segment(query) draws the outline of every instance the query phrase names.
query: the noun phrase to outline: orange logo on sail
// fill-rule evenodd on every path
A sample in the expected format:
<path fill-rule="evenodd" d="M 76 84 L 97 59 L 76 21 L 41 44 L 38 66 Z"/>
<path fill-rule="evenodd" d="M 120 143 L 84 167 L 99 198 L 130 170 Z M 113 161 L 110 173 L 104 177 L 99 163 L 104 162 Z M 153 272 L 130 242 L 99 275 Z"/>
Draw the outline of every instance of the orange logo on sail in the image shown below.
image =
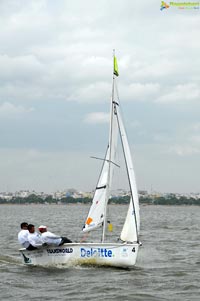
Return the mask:
<path fill-rule="evenodd" d="M 89 224 L 94 220 L 90 217 L 89 216 L 86 222 L 87 225 L 91 225 Z"/>

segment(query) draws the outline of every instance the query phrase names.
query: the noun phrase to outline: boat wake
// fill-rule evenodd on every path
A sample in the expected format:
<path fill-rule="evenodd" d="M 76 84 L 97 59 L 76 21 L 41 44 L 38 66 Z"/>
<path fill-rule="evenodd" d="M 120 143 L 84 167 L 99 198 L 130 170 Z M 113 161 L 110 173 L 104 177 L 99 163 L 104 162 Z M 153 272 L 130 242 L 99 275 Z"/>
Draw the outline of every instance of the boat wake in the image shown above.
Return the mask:
<path fill-rule="evenodd" d="M 4 255 L 0 254 L 0 265 L 9 264 L 20 264 L 20 265 L 22 264 L 21 261 L 20 257 L 16 257 L 7 255 Z"/>

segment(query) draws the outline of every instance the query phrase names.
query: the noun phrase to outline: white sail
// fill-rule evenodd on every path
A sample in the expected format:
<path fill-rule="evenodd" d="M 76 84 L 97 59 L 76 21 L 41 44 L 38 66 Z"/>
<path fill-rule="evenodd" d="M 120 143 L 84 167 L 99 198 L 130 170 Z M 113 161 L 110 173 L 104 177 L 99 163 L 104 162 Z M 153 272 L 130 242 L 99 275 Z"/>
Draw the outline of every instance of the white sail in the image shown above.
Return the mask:
<path fill-rule="evenodd" d="M 93 230 L 102 225 L 105 219 L 106 212 L 106 208 L 109 195 L 109 188 L 111 185 L 113 174 L 113 168 L 115 164 L 116 150 L 117 146 L 118 128 L 116 116 L 113 110 L 113 105 L 111 108 L 112 115 L 111 113 L 110 128 L 109 143 L 103 165 L 97 185 L 94 195 L 91 207 L 88 214 L 85 224 L 82 231 L 87 232 Z"/>
<path fill-rule="evenodd" d="M 126 133 L 120 113 L 119 111 L 118 114 L 118 119 L 123 149 L 126 163 L 129 182 L 131 193 L 131 195 L 129 207 L 124 225 L 120 236 L 121 240 L 131 242 L 138 241 L 138 239 L 140 224 L 139 205 L 138 196 L 135 177 L 132 160 L 128 141 Z"/>
<path fill-rule="evenodd" d="M 83 230 L 85 232 L 92 230 L 102 225 L 102 224 L 104 220 L 104 209 L 105 205 L 106 193 L 108 178 L 108 161 L 109 147 L 108 147 L 102 169 L 96 189 L 94 195 L 92 204 L 85 223 Z"/>

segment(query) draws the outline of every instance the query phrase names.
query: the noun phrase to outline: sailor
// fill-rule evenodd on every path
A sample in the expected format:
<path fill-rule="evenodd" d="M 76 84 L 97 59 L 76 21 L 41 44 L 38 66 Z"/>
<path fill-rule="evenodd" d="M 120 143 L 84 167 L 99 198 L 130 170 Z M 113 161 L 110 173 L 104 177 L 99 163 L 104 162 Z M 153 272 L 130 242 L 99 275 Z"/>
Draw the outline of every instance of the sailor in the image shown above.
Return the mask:
<path fill-rule="evenodd" d="M 29 233 L 28 228 L 28 224 L 27 222 L 23 222 L 22 224 L 21 222 L 20 228 L 21 226 L 21 230 L 18 234 L 18 240 L 21 245 L 28 250 L 32 250 L 36 248 L 34 247 L 29 243 L 28 236 Z"/>
<path fill-rule="evenodd" d="M 65 243 L 71 243 L 72 241 L 65 237 L 58 236 L 53 233 L 49 231 L 47 231 L 47 227 L 43 225 L 42 225 L 37 229 L 39 229 L 43 242 L 47 244 L 48 245 L 60 246 L 64 244 Z"/>
<path fill-rule="evenodd" d="M 28 227 L 28 232 L 29 230 L 28 236 L 28 240 L 31 245 L 36 248 L 39 247 L 41 247 L 44 243 L 40 234 L 35 231 L 35 226 L 31 224 L 29 224 Z"/>

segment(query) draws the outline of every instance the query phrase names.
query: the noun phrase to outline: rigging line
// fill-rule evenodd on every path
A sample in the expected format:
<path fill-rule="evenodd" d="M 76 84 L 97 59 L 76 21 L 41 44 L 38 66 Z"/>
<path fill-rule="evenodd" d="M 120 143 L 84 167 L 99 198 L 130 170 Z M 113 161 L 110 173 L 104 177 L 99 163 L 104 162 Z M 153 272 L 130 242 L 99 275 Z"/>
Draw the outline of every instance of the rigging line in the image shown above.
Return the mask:
<path fill-rule="evenodd" d="M 92 156 L 89 158 L 96 159 L 108 162 L 109 163 L 111 163 L 120 168 L 120 165 L 119 165 L 114 162 L 110 160 L 105 159 L 97 157 Z"/>
<path fill-rule="evenodd" d="M 126 166 L 128 178 L 130 188 L 131 196 L 134 212 L 134 216 L 136 228 L 137 242 L 139 242 L 139 237 L 137 223 L 136 217 L 136 213 L 133 196 L 132 187 L 129 174 L 128 172 L 128 168 L 127 161 L 125 156 L 125 152 L 124 147 L 122 136 L 123 136 L 121 130 L 120 126 L 119 119 L 117 111 L 117 108 L 116 110 L 117 116 L 117 120 L 120 133 L 120 137 L 122 144 L 123 154 L 124 152 L 124 158 Z"/>

